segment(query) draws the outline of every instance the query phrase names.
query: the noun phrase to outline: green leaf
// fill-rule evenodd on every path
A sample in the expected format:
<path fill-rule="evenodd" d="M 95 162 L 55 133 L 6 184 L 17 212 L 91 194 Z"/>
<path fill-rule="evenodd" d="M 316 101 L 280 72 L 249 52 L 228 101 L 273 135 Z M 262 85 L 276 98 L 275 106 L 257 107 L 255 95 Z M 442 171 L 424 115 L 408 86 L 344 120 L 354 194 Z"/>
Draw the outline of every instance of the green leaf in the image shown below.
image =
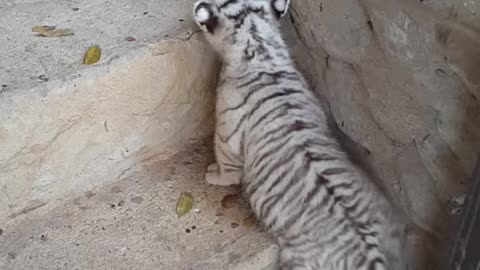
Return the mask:
<path fill-rule="evenodd" d="M 177 217 L 181 217 L 190 212 L 193 207 L 194 199 L 192 195 L 190 193 L 186 192 L 182 192 L 179 197 L 177 203 L 176 207 L 176 211 Z"/>
<path fill-rule="evenodd" d="M 100 60 L 102 52 L 99 46 L 95 45 L 90 47 L 89 48 L 84 57 L 83 64 L 91 65 L 95 64 Z"/>

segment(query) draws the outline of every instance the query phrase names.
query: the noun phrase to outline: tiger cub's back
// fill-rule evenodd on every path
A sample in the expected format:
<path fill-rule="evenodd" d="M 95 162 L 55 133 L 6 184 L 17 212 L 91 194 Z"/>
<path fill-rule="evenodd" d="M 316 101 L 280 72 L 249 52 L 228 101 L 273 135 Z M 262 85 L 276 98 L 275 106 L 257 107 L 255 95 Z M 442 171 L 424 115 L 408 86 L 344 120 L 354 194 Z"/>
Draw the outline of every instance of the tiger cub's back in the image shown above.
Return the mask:
<path fill-rule="evenodd" d="M 197 2 L 193 15 L 212 46 L 222 57 L 224 62 L 217 91 L 217 122 L 215 139 L 218 166 L 211 166 L 212 170 L 218 170 L 218 175 L 206 179 L 212 184 L 241 184 L 257 217 L 270 231 L 278 242 L 280 250 L 278 268 L 282 270 L 301 269 L 335 270 L 340 269 L 376 269 L 403 270 L 403 221 L 393 205 L 361 169 L 353 164 L 328 125 L 327 118 L 314 94 L 309 90 L 302 76 L 294 66 L 280 32 L 279 18 L 286 14 L 290 0 L 203 0 Z"/>

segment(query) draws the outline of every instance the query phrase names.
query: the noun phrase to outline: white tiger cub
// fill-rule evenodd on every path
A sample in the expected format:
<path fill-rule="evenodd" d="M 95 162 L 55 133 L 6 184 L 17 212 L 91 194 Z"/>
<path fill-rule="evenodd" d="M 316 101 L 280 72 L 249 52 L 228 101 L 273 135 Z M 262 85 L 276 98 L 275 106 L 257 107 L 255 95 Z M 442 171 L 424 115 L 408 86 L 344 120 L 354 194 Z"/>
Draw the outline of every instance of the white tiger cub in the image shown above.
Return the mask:
<path fill-rule="evenodd" d="M 279 246 L 277 269 L 284 270 L 405 270 L 403 254 L 404 227 L 396 208 L 368 177 L 353 164 L 327 124 L 327 118 L 318 101 L 293 63 L 280 31 L 279 19 L 285 15 L 290 4 L 290 0 L 199 0 L 194 7 L 194 19 L 203 31 L 212 47 L 221 55 L 223 62 L 217 92 L 215 146 L 216 162 L 207 167 L 206 182 L 217 185 L 241 185 L 257 218 L 269 229 Z"/>

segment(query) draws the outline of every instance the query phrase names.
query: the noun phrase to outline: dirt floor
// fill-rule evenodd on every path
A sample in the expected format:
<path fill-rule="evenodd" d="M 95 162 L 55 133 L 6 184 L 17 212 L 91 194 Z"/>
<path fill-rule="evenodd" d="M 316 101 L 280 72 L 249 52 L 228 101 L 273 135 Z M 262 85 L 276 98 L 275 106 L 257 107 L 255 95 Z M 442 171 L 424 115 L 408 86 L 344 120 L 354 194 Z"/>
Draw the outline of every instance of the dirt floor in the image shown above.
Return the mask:
<path fill-rule="evenodd" d="M 33 214 L 19 224 L 1 229 L 0 242 L 0 269 L 8 270 L 33 269 L 39 270 L 46 269 L 169 269 L 188 270 L 261 269 L 269 265 L 274 247 L 270 239 L 256 226 L 246 203 L 238 197 L 238 189 L 209 186 L 203 179 L 205 167 L 211 156 L 207 141 L 198 141 L 169 160 L 154 162 L 138 171 L 131 172 L 119 181 L 99 189 L 86 192 L 83 197 L 73 198 L 62 206 L 42 216 Z M 190 192 L 194 199 L 193 210 L 179 219 L 176 214 L 176 203 L 181 192 Z"/>

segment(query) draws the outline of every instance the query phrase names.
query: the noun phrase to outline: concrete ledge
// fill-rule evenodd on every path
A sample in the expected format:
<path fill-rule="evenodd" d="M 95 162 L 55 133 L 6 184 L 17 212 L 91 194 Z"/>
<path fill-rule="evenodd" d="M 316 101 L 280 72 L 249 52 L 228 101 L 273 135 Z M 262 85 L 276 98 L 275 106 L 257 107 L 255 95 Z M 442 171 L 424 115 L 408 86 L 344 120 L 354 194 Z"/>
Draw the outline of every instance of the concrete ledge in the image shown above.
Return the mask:
<path fill-rule="evenodd" d="M 34 63 L 31 60 L 17 65 L 15 59 L 1 68 L 19 71 L 1 74 L 2 82 L 9 81 L 0 94 L 0 143 L 2 147 L 0 154 L 0 224 L 43 206 L 52 208 L 60 203 L 66 194 L 82 192 L 117 180 L 134 166 L 140 166 L 145 160 L 169 158 L 182 145 L 188 143 L 191 138 L 203 136 L 211 131 L 212 97 L 218 65 L 213 54 L 193 31 L 190 23 L 183 27 L 173 26 L 180 23 L 177 18 L 159 26 L 161 32 L 181 31 L 165 40 L 153 42 L 160 39 L 151 34 L 150 40 L 126 49 L 124 44 L 118 44 L 115 50 L 115 39 L 108 45 L 102 62 L 96 66 L 82 66 L 77 62 L 51 66 L 53 76 L 47 81 L 21 80 L 27 71 L 16 70 Z M 51 62 L 64 56 L 54 54 L 64 46 L 76 49 L 80 46 L 70 43 L 75 42 L 66 38 L 56 39 L 24 38 L 21 31 L 12 36 L 10 32 L 0 34 L 2 40 L 5 35 L 13 47 L 23 40 L 35 44 L 50 41 L 52 48 Z M 186 18 L 190 12 L 192 1 L 174 1 L 163 10 L 179 17 Z M 3 20 L 15 21 L 15 13 L 20 17 L 32 11 L 40 1 L 34 2 L 28 8 L 24 2 L 14 6 L 5 9 L 9 17 L 1 16 Z M 78 17 L 79 21 L 69 21 L 75 26 L 89 21 Z M 35 47 L 39 54 L 38 59 L 48 56 Z M 155 6 L 145 10 L 157 9 L 160 4 L 146 1 Z M 100 31 L 99 23 L 92 25 L 93 31 Z M 5 43 L 0 49 L 1 54 L 7 53 Z M 111 5 L 121 5 L 132 1 L 121 1 Z M 52 11 L 51 17 L 59 16 L 64 19 L 64 15 L 58 15 Z M 41 23 L 28 21 L 24 25 Z M 55 7 L 56 12 L 60 12 L 59 7 Z M 156 22 L 165 22 L 165 18 Z"/>

